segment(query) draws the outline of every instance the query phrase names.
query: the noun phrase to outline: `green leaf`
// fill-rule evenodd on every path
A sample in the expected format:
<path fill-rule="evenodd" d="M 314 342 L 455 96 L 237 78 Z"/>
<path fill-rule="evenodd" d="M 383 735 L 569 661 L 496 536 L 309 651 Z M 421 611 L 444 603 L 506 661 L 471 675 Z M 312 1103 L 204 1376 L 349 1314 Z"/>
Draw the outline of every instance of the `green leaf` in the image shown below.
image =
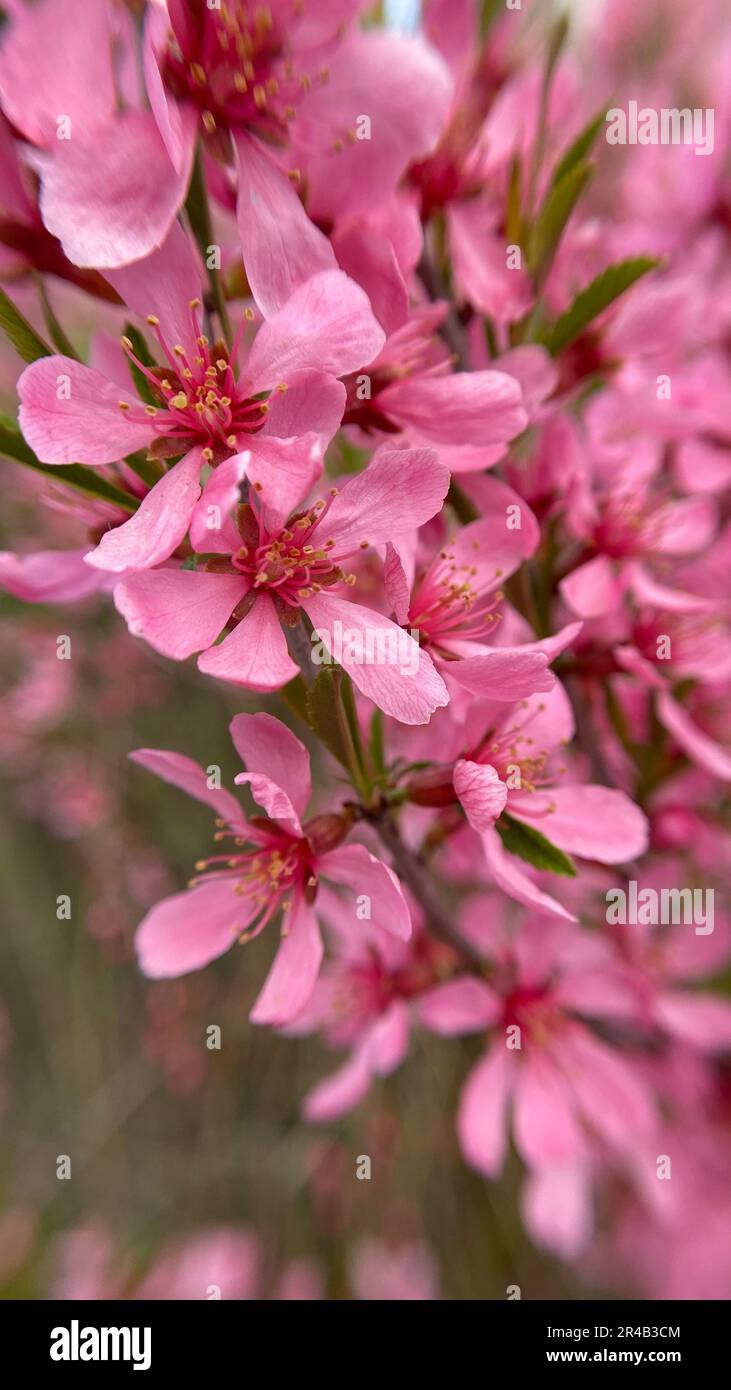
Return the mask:
<path fill-rule="evenodd" d="M 553 327 L 542 334 L 541 339 L 553 356 L 558 355 L 604 310 L 639 279 L 660 264 L 657 258 L 645 256 L 623 261 L 607 268 L 596 277 L 585 290 L 578 295 L 571 306 L 558 320 Z"/>
<path fill-rule="evenodd" d="M 544 284 L 565 228 L 577 202 L 593 175 L 593 165 L 586 161 L 580 161 L 556 184 L 550 188 L 537 216 L 529 238 L 528 255 L 528 265 L 538 288 Z"/>
<path fill-rule="evenodd" d="M 563 876 L 576 877 L 577 871 L 571 858 L 556 846 L 540 832 L 504 812 L 496 823 L 496 828 L 507 851 L 519 857 L 540 870 L 549 871 Z"/>
<path fill-rule="evenodd" d="M 551 185 L 555 187 L 575 166 L 589 155 L 604 124 L 608 108 L 605 105 L 581 132 L 565 152 L 557 164 L 551 179 Z"/>
<path fill-rule="evenodd" d="M 19 311 L 4 291 L 0 287 L 0 329 L 26 363 L 31 363 L 44 356 L 51 355 L 52 350 L 35 331 L 32 326 Z"/>
<path fill-rule="evenodd" d="M 147 343 L 142 333 L 132 324 L 126 323 L 124 329 L 124 336 L 131 342 L 134 355 L 145 367 L 151 368 L 157 365 L 149 350 Z M 137 393 L 147 404 L 160 407 L 160 399 L 155 397 L 147 377 L 131 359 L 127 357 L 127 363 Z"/>
<path fill-rule="evenodd" d="M 39 297 L 45 324 L 53 345 L 58 352 L 78 361 L 79 356 L 57 318 L 49 299 L 43 279 L 38 273 L 33 273 Z"/>
<path fill-rule="evenodd" d="M 42 463 L 27 444 L 19 430 L 7 416 L 0 414 L 0 453 L 23 465 L 40 472 L 57 482 L 65 483 L 88 496 L 111 503 L 131 513 L 137 509 L 138 501 L 103 477 L 98 472 L 76 464 L 59 466 Z"/>
<path fill-rule="evenodd" d="M 306 706 L 308 722 L 321 740 L 333 755 L 346 769 L 350 769 L 350 755 L 345 732 L 342 726 L 342 715 L 338 692 L 340 674 L 339 667 L 327 666 L 321 669 L 306 695 Z"/>
<path fill-rule="evenodd" d="M 307 712 L 310 725 L 325 745 L 347 770 L 359 795 L 365 799 L 370 795 L 370 783 L 365 764 L 365 758 L 350 677 L 337 664 L 322 668 L 307 695 Z"/>
<path fill-rule="evenodd" d="M 373 768 L 377 776 L 383 776 L 386 770 L 385 763 L 384 738 L 384 721 L 382 711 L 376 707 L 371 718 L 368 745 L 368 754 Z"/>
<path fill-rule="evenodd" d="M 307 706 L 307 687 L 302 675 L 298 674 L 278 692 L 291 710 L 306 723 L 310 723 Z"/>

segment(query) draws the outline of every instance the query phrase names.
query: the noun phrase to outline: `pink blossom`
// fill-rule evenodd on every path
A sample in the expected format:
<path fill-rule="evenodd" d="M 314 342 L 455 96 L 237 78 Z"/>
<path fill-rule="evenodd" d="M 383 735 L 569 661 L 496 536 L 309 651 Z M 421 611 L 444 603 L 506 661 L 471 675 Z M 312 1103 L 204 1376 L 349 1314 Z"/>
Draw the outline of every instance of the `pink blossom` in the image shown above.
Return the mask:
<path fill-rule="evenodd" d="M 269 714 L 237 715 L 230 725 L 233 742 L 249 770 L 236 776 L 236 783 L 247 785 L 267 817 L 246 820 L 237 800 L 226 789 L 211 787 L 203 768 L 182 754 L 146 749 L 132 754 L 133 760 L 210 806 L 218 813 L 218 840 L 233 839 L 233 849 L 202 860 L 190 890 L 162 901 L 147 914 L 137 931 L 136 946 L 143 971 L 153 978 L 173 977 L 204 967 L 238 940 L 256 937 L 273 917 L 282 912 L 281 941 L 270 973 L 251 1013 L 253 1022 L 281 1025 L 294 1018 L 309 1000 L 320 970 L 323 948 L 314 909 L 321 876 L 357 893 L 369 892 L 376 920 L 394 934 L 407 940 L 411 930 L 409 911 L 394 874 L 360 844 L 342 844 L 349 827 L 348 819 L 329 814 L 301 823 L 310 794 L 309 754 L 297 738 Z"/>

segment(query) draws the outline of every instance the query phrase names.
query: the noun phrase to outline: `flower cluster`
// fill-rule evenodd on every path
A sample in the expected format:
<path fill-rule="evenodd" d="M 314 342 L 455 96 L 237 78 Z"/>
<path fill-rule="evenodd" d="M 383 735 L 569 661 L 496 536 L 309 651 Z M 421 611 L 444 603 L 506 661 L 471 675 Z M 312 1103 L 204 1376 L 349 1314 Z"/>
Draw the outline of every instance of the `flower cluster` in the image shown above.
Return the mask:
<path fill-rule="evenodd" d="M 246 706 L 230 722 L 242 799 L 180 747 L 170 708 L 170 748 L 126 748 L 135 764 L 208 806 L 215 821 L 186 887 L 150 906 L 134 937 L 140 970 L 151 979 L 185 976 L 266 931 L 273 953 L 249 1020 L 290 1037 L 319 1034 L 339 1061 L 300 1101 L 306 1122 L 330 1125 L 404 1064 L 413 1038 L 480 1039 L 462 1068 L 454 1125 L 463 1161 L 490 1182 L 502 1173 L 511 1142 L 521 1163 L 521 1217 L 532 1239 L 606 1285 L 627 1279 L 646 1297 L 728 1297 L 731 1268 L 722 1248 L 724 1055 L 731 1047 L 731 1003 L 723 996 L 731 933 L 720 868 L 729 850 L 731 636 L 728 591 L 731 353 L 730 53 L 721 0 L 704 0 L 691 36 L 680 3 L 607 1 L 583 51 L 563 20 L 537 24 L 531 7 L 425 0 L 418 35 L 376 25 L 360 0 L 94 0 L 14 0 L 0 38 L 0 151 L 5 185 L 0 223 L 0 321 L 18 355 L 16 417 L 0 422 L 0 451 L 35 472 L 25 503 L 63 513 L 64 530 L 37 523 L 0 555 L 0 585 L 18 601 L 73 609 L 95 595 L 148 653 L 188 664 Z M 676 115 L 626 149 L 609 139 L 606 106 L 643 90 L 648 107 Z M 231 1258 L 249 1298 L 257 1283 L 248 1234 Z M 701 149 L 693 146 L 695 109 L 716 114 Z M 225 1236 L 213 1232 L 216 1259 L 230 1263 Z M 170 818 L 186 812 L 169 792 Z"/>

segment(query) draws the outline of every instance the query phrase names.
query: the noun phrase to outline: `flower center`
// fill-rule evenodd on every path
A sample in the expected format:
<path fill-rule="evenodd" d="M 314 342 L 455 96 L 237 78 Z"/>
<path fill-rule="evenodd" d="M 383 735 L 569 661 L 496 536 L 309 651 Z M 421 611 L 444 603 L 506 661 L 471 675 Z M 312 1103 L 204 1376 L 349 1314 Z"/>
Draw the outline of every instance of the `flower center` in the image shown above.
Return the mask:
<path fill-rule="evenodd" d="M 312 76 L 298 69 L 289 56 L 284 33 L 275 20 L 269 6 L 245 0 L 223 0 L 219 7 L 192 12 L 192 7 L 177 4 L 171 16 L 172 26 L 162 66 L 164 84 L 178 100 L 192 101 L 198 109 L 206 134 L 213 137 L 217 129 L 252 128 L 281 145 L 287 138 L 287 125 L 295 118 L 297 101 L 312 87 Z M 305 6 L 293 0 L 292 17 L 295 21 Z M 318 78 L 326 80 L 326 69 L 321 69 Z"/>
<path fill-rule="evenodd" d="M 436 648 L 448 640 L 479 640 L 491 636 L 500 620 L 500 614 L 495 611 L 504 596 L 501 591 L 486 591 L 482 584 L 474 584 L 478 571 L 475 567 L 457 562 L 453 553 L 444 548 L 431 564 L 415 588 L 409 612 L 409 624 L 419 629 L 424 642 Z M 495 570 L 495 579 L 500 578 L 501 570 Z M 445 650 L 442 654 L 448 658 L 450 653 Z"/>
<path fill-rule="evenodd" d="M 156 315 L 148 315 L 147 321 L 154 332 L 166 365 L 151 364 L 141 361 L 130 338 L 122 337 L 122 348 L 137 372 L 142 374 L 151 400 L 136 411 L 123 401 L 118 404 L 130 419 L 141 422 L 148 416 L 157 436 L 150 449 L 153 456 L 162 458 L 180 454 L 196 443 L 204 445 L 206 460 L 214 464 L 244 447 L 245 439 L 261 430 L 269 409 L 264 393 L 251 398 L 241 394 L 237 384 L 235 362 L 240 334 L 252 311 L 245 311 L 245 317 L 231 351 L 220 341 L 212 344 L 201 330 L 200 301 L 196 299 L 189 303 L 196 351 L 179 344 L 169 346 Z M 282 382 L 277 390 L 286 390 Z"/>

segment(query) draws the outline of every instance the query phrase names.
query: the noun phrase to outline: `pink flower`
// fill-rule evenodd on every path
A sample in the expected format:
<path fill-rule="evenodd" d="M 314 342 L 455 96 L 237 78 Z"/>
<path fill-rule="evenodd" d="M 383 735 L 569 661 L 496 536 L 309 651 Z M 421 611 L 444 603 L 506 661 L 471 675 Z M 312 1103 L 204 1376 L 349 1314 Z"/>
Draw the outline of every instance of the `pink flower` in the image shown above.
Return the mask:
<path fill-rule="evenodd" d="M 200 570 L 165 568 L 130 577 L 117 588 L 114 600 L 135 634 L 142 635 L 162 653 L 179 659 L 206 648 L 198 663 L 201 671 L 258 690 L 276 690 L 297 674 L 280 624 L 298 625 L 302 610 L 309 618 L 330 655 L 339 623 L 363 654 L 346 643 L 339 658 L 359 689 L 383 709 L 407 724 L 427 722 L 434 709 L 447 703 L 447 692 L 430 659 L 409 636 L 376 611 L 351 602 L 346 595 L 354 580 L 342 566 L 363 550 L 422 524 L 440 508 L 450 476 L 431 450 L 403 450 L 378 452 L 364 472 L 331 491 L 328 499 L 299 507 L 312 482 L 308 465 L 262 468 L 260 459 L 250 466 L 250 502 L 223 522 L 217 554 Z M 399 652 L 407 651 L 409 662 L 368 659 L 369 639 L 397 643 Z M 204 509 L 219 477 L 228 481 L 236 459 L 220 467 L 204 492 L 200 506 Z M 204 552 L 212 550 L 211 533 L 198 527 L 194 514 L 192 535 L 195 548 Z M 219 646 L 211 645 L 232 616 L 234 627 Z"/>
<path fill-rule="evenodd" d="M 143 749 L 131 755 L 134 761 L 212 807 L 219 816 L 218 839 L 234 841 L 231 849 L 200 862 L 198 875 L 188 891 L 163 900 L 148 913 L 136 932 L 136 947 L 143 972 L 154 978 L 174 977 L 201 968 L 225 952 L 238 939 L 256 937 L 276 914 L 282 913 L 281 941 L 271 970 L 251 1014 L 252 1021 L 279 1026 L 294 1019 L 310 998 L 320 969 L 323 947 L 314 910 L 321 876 L 355 893 L 370 895 L 373 920 L 405 940 L 411 932 L 409 911 L 395 875 L 360 844 L 342 845 L 351 823 L 347 816 L 323 815 L 302 824 L 301 818 L 311 794 L 309 754 L 288 728 L 266 713 L 236 715 L 230 726 L 235 747 L 249 770 L 236 776 L 236 784 L 246 784 L 267 816 L 247 821 L 236 799 L 226 789 L 210 787 L 204 770 L 193 760 L 170 751 Z"/>
<path fill-rule="evenodd" d="M 523 904 L 569 919 L 572 914 L 552 897 L 542 892 L 519 866 L 515 855 L 506 852 L 494 824 L 504 809 L 516 820 L 534 827 L 566 853 L 602 863 L 622 863 L 644 853 L 649 832 L 644 814 L 623 791 L 598 785 L 557 784 L 561 773 L 554 759 L 559 746 L 571 740 L 574 726 L 570 703 L 558 682 L 548 694 L 526 698 L 518 708 L 507 712 L 499 705 L 489 720 L 489 706 L 477 707 L 470 717 L 473 726 L 479 722 L 487 728 L 468 756 L 454 764 L 453 785 L 471 826 L 480 835 L 491 876 L 504 892 Z"/>
<path fill-rule="evenodd" d="M 398 620 L 419 632 L 420 644 L 429 652 L 447 683 L 481 697 L 511 702 L 526 695 L 551 689 L 554 681 L 547 664 L 577 636 L 580 625 L 571 625 L 553 638 L 517 646 L 495 645 L 485 640 L 499 634 L 504 595 L 500 587 L 536 548 L 541 534 L 530 508 L 506 485 L 491 477 L 480 478 L 483 517 L 461 529 L 452 540 L 441 546 L 425 569 L 421 569 L 409 541 L 390 543 L 385 575 L 386 588 Z M 509 518 L 517 515 L 518 527 L 509 530 Z"/>
<path fill-rule="evenodd" d="M 416 1010 L 423 1024 L 441 1035 L 451 1037 L 491 1029 L 493 1038 L 483 1059 L 472 1069 L 462 1093 L 457 1123 L 460 1146 L 467 1161 L 487 1177 L 496 1178 L 504 1164 L 509 1126 L 520 1156 L 530 1169 L 570 1169 L 588 1160 L 597 1139 L 612 1151 L 632 1153 L 640 1137 L 651 1135 L 655 1121 L 651 1094 L 630 1058 L 600 1040 L 583 1019 L 610 1019 L 632 1017 L 632 998 L 605 975 L 607 948 L 564 924 L 538 919 L 523 921 L 512 945 L 486 942 L 490 956 L 498 946 L 498 964 L 489 984 L 473 977 L 453 980 L 421 997 Z"/>
<path fill-rule="evenodd" d="M 177 224 L 162 248 L 140 263 L 107 275 L 132 310 L 147 320 L 157 339 L 161 364 L 149 367 L 137 358 L 130 340 L 122 340 L 127 356 L 144 378 L 151 400 L 141 401 L 132 390 L 98 370 L 61 355 L 45 356 L 27 367 L 18 384 L 21 428 L 40 460 L 52 464 L 78 462 L 95 467 L 112 463 L 144 447 L 159 461 L 184 455 L 151 490 L 132 519 L 104 537 L 90 564 L 116 572 L 155 565 L 172 554 L 185 536 L 200 492 L 201 469 L 237 455 L 238 482 L 244 477 L 252 456 L 275 470 L 283 453 L 306 468 L 309 484 L 319 474 L 322 451 L 338 427 L 346 394 L 335 378 L 367 361 L 384 338 L 362 290 L 336 269 L 317 276 L 295 293 L 287 306 L 261 327 L 241 368 L 237 361 L 241 329 L 230 353 L 222 343 L 211 344 L 200 328 L 201 284 L 193 249 Z"/>
<path fill-rule="evenodd" d="M 368 437 L 403 432 L 411 443 L 433 444 L 439 447 L 443 458 L 454 472 L 483 470 L 504 456 L 508 442 L 521 433 L 528 423 L 519 382 L 506 372 L 491 370 L 453 373 L 447 351 L 432 336 L 446 313 L 446 305 L 438 304 L 414 311 L 410 319 L 393 331 L 379 355 L 369 364 L 365 375 L 353 373 L 345 382 L 348 394 L 343 424 L 357 426 Z"/>

